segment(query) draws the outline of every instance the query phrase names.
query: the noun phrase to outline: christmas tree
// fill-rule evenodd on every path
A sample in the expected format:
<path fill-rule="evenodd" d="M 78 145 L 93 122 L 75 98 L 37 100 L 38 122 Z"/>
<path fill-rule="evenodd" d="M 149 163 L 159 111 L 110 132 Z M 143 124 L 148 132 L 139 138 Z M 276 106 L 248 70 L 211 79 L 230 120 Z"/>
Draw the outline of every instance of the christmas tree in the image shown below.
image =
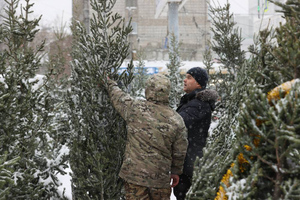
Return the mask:
<path fill-rule="evenodd" d="M 232 15 L 229 10 L 231 5 L 227 4 L 223 7 L 217 6 L 210 6 L 211 17 L 213 20 L 213 26 L 211 29 L 214 34 L 213 39 L 210 43 L 211 50 L 215 52 L 219 57 L 221 62 L 228 73 L 227 74 L 217 73 L 213 75 L 213 82 L 218 92 L 221 97 L 221 101 L 217 103 L 217 107 L 213 115 L 220 116 L 218 123 L 212 134 L 208 137 L 206 146 L 203 150 L 203 157 L 195 163 L 195 167 L 192 186 L 188 194 L 188 199 L 214 199 L 218 190 L 219 185 L 223 175 L 234 159 L 230 151 L 234 145 L 235 141 L 235 135 L 232 130 L 232 127 L 235 123 L 237 115 L 238 106 L 240 102 L 241 94 L 245 87 L 243 85 L 247 78 L 247 76 L 238 76 L 238 74 L 245 74 L 243 63 L 245 60 L 245 52 L 240 49 L 242 39 L 239 29 L 235 27 L 235 23 Z M 208 60 L 210 52 L 205 52 Z M 209 65 L 209 59 L 207 63 Z"/>
<path fill-rule="evenodd" d="M 264 68 L 258 68 L 258 72 L 248 85 L 248 89 L 244 94 L 243 103 L 241 106 L 235 131 L 238 144 L 238 149 L 235 154 L 236 158 L 232 170 L 232 177 L 224 186 L 228 199 L 300 199 L 299 175 L 300 171 L 299 154 L 298 150 L 299 148 L 300 131 L 299 126 L 299 91 L 299 67 L 297 64 L 299 57 L 298 49 L 299 43 L 299 34 L 294 34 L 299 32 L 299 27 L 300 1 L 287 1 L 286 4 L 275 3 L 281 6 L 286 22 L 274 30 L 263 30 L 260 34 L 259 40 L 261 48 L 251 48 L 253 55 L 251 60 L 252 66 L 259 64 Z"/>
<path fill-rule="evenodd" d="M 145 98 L 145 84 L 148 77 L 147 73 L 147 69 L 145 66 L 144 56 L 144 52 L 143 51 L 139 51 L 137 54 L 137 56 L 138 62 L 136 67 L 135 68 L 135 73 L 134 78 L 131 83 L 130 86 L 130 95 L 137 97 L 144 98 Z"/>
<path fill-rule="evenodd" d="M 199 170 L 193 184 L 193 189 L 190 193 L 190 199 L 299 199 L 300 190 L 299 185 L 299 118 L 299 84 L 298 65 L 299 55 L 298 51 L 299 39 L 298 33 L 299 27 L 299 1 L 287 1 L 286 4 L 279 4 L 282 8 L 286 22 L 275 29 L 267 29 L 260 31 L 253 44 L 249 49 L 252 54 L 249 60 L 244 61 L 236 74 L 235 85 L 232 89 L 232 94 L 240 103 L 231 98 L 232 107 L 225 106 L 226 114 L 231 113 L 226 110 L 234 108 L 236 114 L 233 119 L 226 115 L 233 121 L 227 124 L 231 131 L 225 136 L 218 134 L 212 137 L 215 141 L 208 145 L 205 156 L 200 160 Z M 225 144 L 229 146 L 226 154 L 224 150 Z M 218 133 L 218 126 L 213 133 Z M 209 162 L 212 170 L 208 170 Z M 225 154 L 225 158 L 218 157 Z M 220 165 L 227 166 L 221 169 Z M 222 118 L 219 124 L 223 123 Z"/>
<path fill-rule="evenodd" d="M 169 104 L 171 108 L 176 109 L 178 106 L 180 99 L 184 92 L 183 91 L 183 78 L 181 77 L 180 70 L 179 68 L 183 65 L 182 64 L 180 60 L 179 49 L 180 45 L 178 41 L 178 38 L 173 34 L 171 34 L 169 49 L 169 59 L 170 63 L 167 66 L 169 74 L 168 75 L 169 78 L 171 83 L 171 88 L 169 98 Z"/>
<path fill-rule="evenodd" d="M 71 124 L 70 128 L 72 133 L 70 144 L 70 163 L 72 171 L 72 194 L 74 199 L 120 199 L 122 196 L 122 182 L 118 176 L 119 170 L 121 166 L 126 137 L 126 125 L 124 121 L 113 108 L 111 104 L 107 93 L 104 86 L 108 77 L 117 81 L 121 87 L 126 89 L 132 80 L 133 76 L 133 66 L 131 62 L 122 74 L 118 74 L 119 69 L 124 60 L 128 55 L 129 46 L 127 40 L 128 35 L 131 31 L 130 22 L 127 27 L 124 20 L 119 14 L 115 14 L 111 11 L 116 1 L 114 0 L 94 0 L 90 2 L 94 11 L 90 23 L 90 34 L 78 23 L 74 21 L 73 28 L 74 43 L 72 56 L 73 58 L 72 65 L 71 86 L 69 103 L 70 111 L 69 115 Z"/>
<path fill-rule="evenodd" d="M 37 72 L 41 65 L 41 61 L 43 53 L 44 41 L 37 45 L 33 45 L 32 42 L 38 31 L 37 27 L 41 18 L 30 20 L 31 11 L 33 4 L 26 0 L 20 15 L 15 14 L 19 1 L 15 0 L 5 0 L 6 5 L 4 21 L 1 27 L 1 45 L 3 49 L 0 54 L 1 59 L 0 68 L 0 116 L 1 148 L 0 146 L 1 155 L 5 155 L 6 159 L 10 161 L 18 158 L 9 170 L 13 173 L 14 180 L 14 184 L 5 184 L 6 189 L 10 191 L 3 196 L 4 199 L 38 199 L 59 198 L 64 198 L 58 191 L 59 182 L 57 176 L 60 173 L 64 173 L 63 170 L 66 165 L 61 150 L 55 142 L 53 130 L 55 125 L 53 123 L 54 107 L 49 88 L 47 84 L 51 75 L 47 74 L 46 76 L 38 75 Z"/>
<path fill-rule="evenodd" d="M 237 129 L 235 130 L 238 143 L 238 155 L 232 170 L 233 175 L 226 187 L 227 195 L 231 199 L 297 199 L 300 197 L 299 176 L 300 165 L 299 161 L 300 155 L 297 149 L 299 149 L 299 135 L 300 131 L 299 126 L 299 117 L 300 112 L 299 85 L 300 81 L 291 83 L 286 83 L 288 87 L 277 88 L 277 93 L 269 93 L 268 96 L 253 83 L 248 85 L 249 89 L 245 94 L 247 97 L 242 106 L 238 119 Z M 288 91 L 286 96 L 283 94 Z"/>

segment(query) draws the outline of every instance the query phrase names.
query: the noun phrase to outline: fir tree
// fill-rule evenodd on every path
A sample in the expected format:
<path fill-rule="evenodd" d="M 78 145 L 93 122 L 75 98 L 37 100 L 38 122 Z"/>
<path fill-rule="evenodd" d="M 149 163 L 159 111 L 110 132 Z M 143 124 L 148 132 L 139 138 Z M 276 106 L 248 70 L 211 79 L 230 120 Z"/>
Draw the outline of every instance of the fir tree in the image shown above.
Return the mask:
<path fill-rule="evenodd" d="M 299 163 L 300 155 L 298 151 L 300 138 L 299 135 L 300 131 L 299 126 L 300 103 L 299 94 L 299 81 L 294 86 L 286 97 L 279 100 L 272 98 L 268 101 L 267 95 L 253 83 L 249 85 L 249 89 L 245 94 L 245 100 L 238 118 L 239 122 L 236 130 L 238 145 L 238 151 L 243 158 L 237 159 L 233 172 L 234 178 L 230 180 L 230 185 L 227 191 L 232 195 L 230 199 L 299 199 L 300 195 L 300 178 L 299 174 L 300 167 Z"/>
<path fill-rule="evenodd" d="M 43 63 L 47 70 L 47 74 L 50 76 L 48 81 L 47 88 L 52 93 L 50 93 L 52 101 L 54 105 L 53 110 L 53 119 L 54 129 L 52 129 L 55 140 L 58 147 L 65 148 L 67 143 L 69 143 L 70 134 L 68 112 L 69 107 L 67 103 L 68 102 L 67 91 L 70 86 L 69 79 L 69 75 L 65 71 L 69 64 L 67 59 L 67 55 L 71 53 L 71 45 L 65 45 L 70 37 L 65 31 L 64 33 L 64 28 L 62 27 L 55 31 L 55 40 L 52 42 L 50 52 L 48 52 L 48 58 L 45 63 Z"/>
<path fill-rule="evenodd" d="M 138 63 L 136 67 L 134 78 L 131 84 L 130 85 L 130 94 L 133 96 L 144 98 L 145 98 L 144 92 L 145 88 L 145 84 L 148 76 L 147 73 L 147 68 L 145 67 L 144 56 L 144 52 L 141 51 L 137 53 Z"/>
<path fill-rule="evenodd" d="M 70 137 L 69 118 L 67 114 L 69 112 L 69 108 L 67 102 L 67 92 L 69 88 L 69 76 L 65 73 L 65 69 L 68 65 L 66 55 L 71 52 L 70 46 L 66 45 L 65 46 L 66 42 L 70 36 L 65 33 L 63 28 L 55 31 L 55 40 L 51 44 L 50 50 L 48 53 L 48 58 L 43 64 L 48 69 L 46 74 L 48 81 L 45 87 L 49 93 L 49 99 L 51 100 L 52 108 L 51 113 L 49 113 L 52 117 L 50 122 L 52 127 L 49 129 L 49 133 L 52 139 L 49 142 L 48 155 L 47 153 L 48 158 L 52 160 L 52 162 L 59 164 L 62 167 L 54 169 L 62 175 L 68 173 L 64 170 L 69 167 L 69 150 L 68 145 L 70 142 Z M 64 196 L 65 192 L 65 188 L 63 188 L 63 191 L 58 191 Z M 56 178 L 57 183 L 61 184 L 59 180 Z"/>
<path fill-rule="evenodd" d="M 211 5 L 209 10 L 211 17 L 213 26 L 211 29 L 213 36 L 212 41 L 209 42 L 211 48 L 218 56 L 220 61 L 223 65 L 223 69 L 227 71 L 227 74 L 219 73 L 218 79 L 222 79 L 218 92 L 222 97 L 222 104 L 226 103 L 227 98 L 230 98 L 231 90 L 231 86 L 232 82 L 236 81 L 237 72 L 242 65 L 245 60 L 245 52 L 241 50 L 241 43 L 243 40 L 241 36 L 241 30 L 236 26 L 236 22 L 234 20 L 233 15 L 230 11 L 230 4 L 225 4 L 224 7 L 214 5 L 214 6 Z"/>
<path fill-rule="evenodd" d="M 299 45 L 299 19 L 300 1 L 287 1 L 286 4 L 277 4 L 281 6 L 286 19 L 286 23 L 279 26 L 275 31 L 266 29 L 260 32 L 259 37 L 260 44 L 257 48 L 251 47 L 253 56 L 248 66 L 258 66 L 256 75 L 248 86 L 249 89 L 244 94 L 243 102 L 238 119 L 238 123 L 235 130 L 238 143 L 238 149 L 235 153 L 236 158 L 233 170 L 233 177 L 225 188 L 229 199 L 299 199 L 300 195 L 299 160 L 299 136 L 300 132 L 299 127 L 299 79 L 291 81 L 294 78 L 299 78 L 299 74 L 297 63 L 299 59 L 298 47 Z"/>
<path fill-rule="evenodd" d="M 167 63 L 168 72 L 169 72 L 168 76 L 170 79 L 171 84 L 171 88 L 169 98 L 169 104 L 171 108 L 176 109 L 178 105 L 180 99 L 183 94 L 182 83 L 183 85 L 183 80 L 181 76 L 179 68 L 182 66 L 180 59 L 179 50 L 179 45 L 180 45 L 177 40 L 178 40 L 174 34 L 172 34 L 169 49 L 169 59 L 170 63 L 168 65 Z"/>
<path fill-rule="evenodd" d="M 209 74 L 209 81 L 208 85 L 212 85 L 212 84 L 216 87 L 217 80 L 216 76 L 215 71 L 212 66 L 213 66 L 212 55 L 212 53 L 210 45 L 208 45 L 204 52 L 203 59 L 203 63 L 206 67 L 206 69 Z M 209 73 L 212 72 L 214 73 Z"/>
<path fill-rule="evenodd" d="M 7 153 L 6 153 L 0 156 L 0 199 L 5 199 L 5 196 L 10 192 L 10 188 L 14 183 L 12 176 L 13 178 L 13 169 L 12 171 L 13 166 L 19 159 L 19 157 L 12 159 L 8 161 L 7 158 Z"/>
<path fill-rule="evenodd" d="M 125 146 L 126 132 L 126 125 L 123 119 L 116 113 L 111 104 L 104 86 L 108 77 L 117 81 L 121 87 L 126 88 L 131 82 L 133 75 L 133 66 L 131 61 L 126 71 L 119 75 L 118 71 L 124 60 L 128 55 L 129 46 L 127 40 L 128 34 L 132 31 L 130 24 L 125 27 L 125 20 L 118 14 L 113 14 L 112 9 L 116 0 L 94 0 L 90 2 L 94 11 L 90 27 L 90 34 L 78 23 L 73 23 L 73 34 L 75 41 L 73 53 L 70 97 L 69 101 L 70 111 L 71 131 L 72 133 L 70 147 L 70 163 L 72 171 L 72 195 L 74 199 L 119 199 L 123 196 L 122 191 L 122 182 L 118 176 L 119 171 L 122 163 L 122 159 Z"/>
<path fill-rule="evenodd" d="M 273 27 L 269 27 L 264 30 L 261 30 L 258 35 L 254 41 L 254 45 L 249 46 L 249 50 L 252 54 L 251 59 L 251 65 L 256 65 L 257 72 L 256 81 L 262 83 L 257 86 L 265 92 L 267 92 L 284 82 L 288 81 L 294 78 L 299 78 L 299 52 L 297 51 L 299 43 L 299 19 L 298 17 L 300 12 L 299 9 L 299 1 L 287 1 L 286 4 L 275 2 L 274 3 L 282 7 L 282 10 L 277 12 L 282 12 L 286 21 L 285 25 L 281 23 L 279 27 L 275 29 Z"/>
<path fill-rule="evenodd" d="M 279 28 L 276 29 L 277 48 L 274 49 L 274 55 L 279 62 L 279 66 L 272 66 L 278 70 L 275 71 L 280 71 L 284 78 L 283 80 L 289 80 L 293 78 L 300 78 L 300 52 L 298 51 L 300 43 L 299 44 L 300 32 L 299 34 L 300 28 L 300 2 L 297 0 L 288 0 L 285 5 L 281 3 L 270 1 L 282 7 L 282 11 L 281 11 L 284 15 L 285 20 L 286 18 L 286 22 L 283 26 L 282 23 Z"/>
<path fill-rule="evenodd" d="M 266 94 L 274 87 L 293 78 L 299 78 L 295 59 L 298 60 L 298 47 L 299 39 L 297 34 L 289 34 L 298 29 L 299 23 L 295 23 L 299 12 L 299 1 L 287 1 L 286 5 L 281 4 L 287 23 L 281 26 L 274 31 L 266 29 L 261 31 L 257 37 L 254 45 L 248 49 L 252 54 L 250 59 L 243 64 L 236 75 L 236 85 L 232 90 L 232 97 L 238 98 L 241 103 L 232 102 L 235 106 L 236 115 L 231 120 L 230 128 L 233 141 L 222 142 L 231 137 L 228 135 L 222 139 L 221 135 L 217 135 L 216 140 L 207 147 L 207 151 L 200 163 L 200 167 L 194 189 L 190 195 L 191 199 L 234 199 L 299 199 L 299 154 L 297 150 L 299 146 L 299 127 L 298 123 L 299 109 L 299 80 L 290 91 L 277 91 L 278 98 L 269 98 L 272 93 Z M 227 159 L 219 159 L 224 149 L 220 148 L 224 144 L 232 147 L 228 148 Z M 213 166 L 214 170 L 207 170 L 206 162 L 211 160 L 210 155 L 214 159 L 210 166 Z M 217 160 L 226 167 L 221 171 Z M 218 194 L 213 197 L 214 189 L 218 189 Z M 218 149 L 217 158 L 214 149 Z M 216 188 L 218 179 L 220 187 Z M 218 131 L 218 126 L 214 132 Z M 222 179 L 219 178 L 222 173 Z"/>
<path fill-rule="evenodd" d="M 57 177 L 57 173 L 62 172 L 65 165 L 63 160 L 52 152 L 51 146 L 53 142 L 52 134 L 53 124 L 51 123 L 53 106 L 47 86 L 49 76 L 44 77 L 36 74 L 41 65 L 41 61 L 44 44 L 43 42 L 36 46 L 30 45 L 38 31 L 37 27 L 41 18 L 30 20 L 31 9 L 33 5 L 26 0 L 20 16 L 15 15 L 19 0 L 5 0 L 7 6 L 5 10 L 7 14 L 1 29 L 1 41 L 4 49 L 1 53 L 1 59 L 0 74 L 1 78 L 0 89 L 0 105 L 1 113 L 0 117 L 1 125 L 0 129 L 1 133 L 1 146 L 0 150 L 2 155 L 7 151 L 7 159 L 10 160 L 19 157 L 18 161 L 12 168 L 14 175 L 14 184 L 9 186 L 11 191 L 5 195 L 5 199 L 37 199 L 58 198 L 64 198 L 56 191 L 59 184 Z"/>
<path fill-rule="evenodd" d="M 211 29 L 214 34 L 213 39 L 215 40 L 210 43 L 211 49 L 218 55 L 224 67 L 228 71 L 228 75 L 220 74 L 216 74 L 214 78 L 218 81 L 216 89 L 221 97 L 221 102 L 218 102 L 218 106 L 214 114 L 217 113 L 221 116 L 216 127 L 207 139 L 207 144 L 203 151 L 203 157 L 195 163 L 195 167 L 192 186 L 188 194 L 188 199 L 215 199 L 222 177 L 233 161 L 233 154 L 230 150 L 235 146 L 235 135 L 233 131 L 233 125 L 235 125 L 239 105 L 242 93 L 246 88 L 245 84 L 249 81 L 248 73 L 249 71 L 243 64 L 245 61 L 245 52 L 240 49 L 242 39 L 239 29 L 235 27 L 235 23 L 229 11 L 230 5 L 228 4 L 223 7 L 210 7 L 211 17 L 213 20 L 213 28 Z"/>

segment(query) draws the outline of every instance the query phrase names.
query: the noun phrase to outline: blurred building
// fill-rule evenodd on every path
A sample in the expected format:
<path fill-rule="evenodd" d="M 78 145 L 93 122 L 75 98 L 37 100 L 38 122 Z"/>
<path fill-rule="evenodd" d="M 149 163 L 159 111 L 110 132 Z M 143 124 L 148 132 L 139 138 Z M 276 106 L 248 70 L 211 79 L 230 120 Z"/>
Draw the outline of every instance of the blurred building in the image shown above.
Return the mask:
<path fill-rule="evenodd" d="M 273 27 L 274 28 L 279 27 L 280 23 L 284 23 L 285 20 L 282 18 L 283 14 L 277 11 L 281 10 L 281 7 L 275 5 L 268 0 L 258 0 L 254 2 L 253 0 L 249 0 L 249 7 L 248 5 L 249 10 L 247 14 L 234 14 L 234 19 L 237 24 L 237 26 L 241 29 L 242 33 L 242 38 L 244 38 L 242 49 L 247 51 L 249 45 L 253 44 L 254 37 L 262 30 Z M 276 2 L 285 3 L 287 0 L 273 0 Z"/>
<path fill-rule="evenodd" d="M 280 12 L 276 12 L 282 9 L 278 6 L 272 3 L 268 0 L 258 0 L 258 2 L 256 5 L 252 3 L 252 5 L 249 0 L 249 14 L 252 16 L 253 20 L 253 32 L 256 33 L 267 28 L 267 27 L 271 28 L 271 27 L 275 28 L 279 26 L 280 22 L 284 22 L 285 20 L 281 17 L 284 15 Z M 273 0 L 276 2 L 284 3 L 287 1 L 285 0 Z"/>
<path fill-rule="evenodd" d="M 4 6 L 5 8 L 5 1 L 4 0 L 0 0 L 0 24 L 2 24 L 4 19 L 3 20 L 3 15 L 5 15 Z M 1 42 L 0 44 L 0 50 L 3 50 L 4 48 L 3 44 Z"/>
<path fill-rule="evenodd" d="M 167 2 L 167 0 L 117 0 L 113 10 L 123 16 L 128 23 L 131 17 L 133 30 L 129 37 L 131 53 L 131 55 L 134 59 L 137 52 L 143 51 L 146 60 L 169 60 L 168 47 L 168 18 L 167 13 L 168 7 L 168 3 L 164 4 L 163 8 L 159 16 L 157 13 L 158 4 L 162 2 Z M 178 12 L 179 34 L 180 49 L 179 52 L 182 60 L 202 60 L 203 54 L 206 47 L 207 41 L 210 37 L 209 33 L 210 21 L 208 20 L 207 9 L 207 0 L 182 0 L 180 8 Z M 86 28 L 89 28 L 89 18 L 92 12 L 92 8 L 90 6 L 89 0 L 73 0 L 73 17 L 79 20 L 85 24 Z"/>
<path fill-rule="evenodd" d="M 4 0 L 0 0 L 0 21 L 1 23 L 3 21 L 3 17 L 1 15 L 2 15 L 6 12 L 4 12 L 5 2 Z"/>

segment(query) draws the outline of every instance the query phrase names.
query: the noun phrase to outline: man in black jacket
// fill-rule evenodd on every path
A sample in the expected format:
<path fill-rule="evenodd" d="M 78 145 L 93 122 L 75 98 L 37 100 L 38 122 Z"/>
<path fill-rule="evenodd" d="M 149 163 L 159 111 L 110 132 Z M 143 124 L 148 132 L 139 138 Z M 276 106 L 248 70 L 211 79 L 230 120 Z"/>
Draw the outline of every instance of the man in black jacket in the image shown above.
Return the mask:
<path fill-rule="evenodd" d="M 184 90 L 186 93 L 181 99 L 179 106 L 176 111 L 181 115 L 183 119 L 188 130 L 188 141 L 189 143 L 185 160 L 184 164 L 183 173 L 180 177 L 179 183 L 174 189 L 174 194 L 178 200 L 184 200 L 187 193 L 191 185 L 194 163 L 197 157 L 201 158 L 203 154 L 202 150 L 206 143 L 206 139 L 208 135 L 208 130 L 210 126 L 212 113 L 215 107 L 215 103 L 218 98 L 218 94 L 213 90 L 205 89 L 208 81 L 208 76 L 207 72 L 203 69 L 199 67 L 194 67 L 187 71 L 186 77 L 184 80 Z"/>

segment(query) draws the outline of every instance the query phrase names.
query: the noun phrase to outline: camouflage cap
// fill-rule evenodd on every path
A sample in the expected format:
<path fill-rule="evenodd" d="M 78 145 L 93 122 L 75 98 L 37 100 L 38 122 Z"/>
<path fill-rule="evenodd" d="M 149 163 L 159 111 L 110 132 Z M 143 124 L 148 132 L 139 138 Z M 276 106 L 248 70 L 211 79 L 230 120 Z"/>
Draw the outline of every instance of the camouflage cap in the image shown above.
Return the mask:
<path fill-rule="evenodd" d="M 161 74 L 155 74 L 148 78 L 147 82 L 146 83 L 146 89 L 145 93 L 146 99 L 150 101 L 154 101 L 158 102 L 167 103 L 169 102 L 170 84 L 170 80 L 165 76 Z"/>

